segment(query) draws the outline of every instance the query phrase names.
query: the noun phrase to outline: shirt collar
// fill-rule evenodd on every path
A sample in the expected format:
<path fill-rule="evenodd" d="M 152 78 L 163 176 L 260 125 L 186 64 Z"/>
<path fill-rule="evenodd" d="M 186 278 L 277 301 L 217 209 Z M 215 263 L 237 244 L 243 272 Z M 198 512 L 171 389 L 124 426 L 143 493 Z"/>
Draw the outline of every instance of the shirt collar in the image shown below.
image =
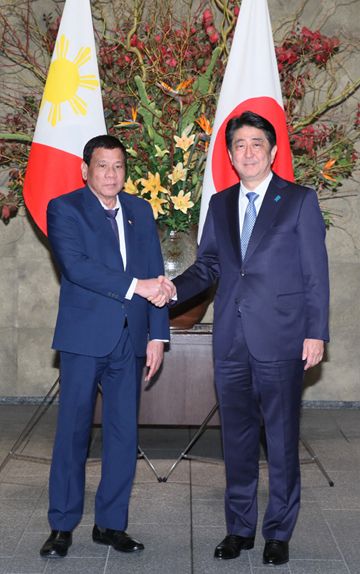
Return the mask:
<path fill-rule="evenodd" d="M 254 189 L 253 190 L 249 190 L 244 186 L 242 182 L 240 182 L 240 194 L 244 197 L 251 191 L 256 193 L 263 198 L 265 194 L 271 180 L 273 176 L 273 172 L 271 170 L 270 172 L 266 178 Z"/>
<path fill-rule="evenodd" d="M 113 209 L 117 209 L 120 208 L 120 203 L 118 195 L 116 197 L 116 204 Z M 98 198 L 97 198 L 99 201 L 101 205 L 104 209 L 110 209 Z"/>

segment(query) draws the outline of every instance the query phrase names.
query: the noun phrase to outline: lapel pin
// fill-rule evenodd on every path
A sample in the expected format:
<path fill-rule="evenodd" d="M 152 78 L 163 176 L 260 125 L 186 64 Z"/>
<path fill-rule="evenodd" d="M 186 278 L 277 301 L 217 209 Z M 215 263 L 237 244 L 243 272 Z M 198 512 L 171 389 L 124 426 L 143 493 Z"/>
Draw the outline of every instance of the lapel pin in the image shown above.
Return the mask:
<path fill-rule="evenodd" d="M 133 221 L 129 219 L 128 218 L 128 222 L 131 226 L 133 223 Z"/>
<path fill-rule="evenodd" d="M 278 195 L 274 198 L 275 203 L 276 202 L 280 201 L 281 197 L 282 196 Z"/>

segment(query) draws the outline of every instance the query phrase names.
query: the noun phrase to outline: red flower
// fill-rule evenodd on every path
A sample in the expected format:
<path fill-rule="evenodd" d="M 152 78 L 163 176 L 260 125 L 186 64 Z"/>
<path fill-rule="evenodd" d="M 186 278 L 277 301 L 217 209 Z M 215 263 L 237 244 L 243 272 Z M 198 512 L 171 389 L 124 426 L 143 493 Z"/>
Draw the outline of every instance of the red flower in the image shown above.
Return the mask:
<path fill-rule="evenodd" d="M 214 44 L 218 42 L 219 40 L 219 35 L 217 31 L 216 30 L 213 34 L 209 35 L 209 39 L 212 44 Z"/>
<path fill-rule="evenodd" d="M 211 10 L 210 9 L 206 9 L 203 13 L 202 20 L 205 27 L 205 28 L 212 24 L 213 22 L 213 14 Z"/>
<path fill-rule="evenodd" d="M 169 67 L 174 68 L 177 66 L 177 60 L 173 57 L 171 58 L 167 60 L 166 59 L 166 63 L 167 63 Z"/>

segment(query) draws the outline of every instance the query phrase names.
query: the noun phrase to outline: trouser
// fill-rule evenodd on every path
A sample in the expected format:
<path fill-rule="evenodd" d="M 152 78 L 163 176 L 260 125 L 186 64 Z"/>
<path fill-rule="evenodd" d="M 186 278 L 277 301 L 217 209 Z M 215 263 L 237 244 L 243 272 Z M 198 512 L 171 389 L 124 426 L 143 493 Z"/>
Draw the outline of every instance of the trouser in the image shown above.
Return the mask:
<path fill-rule="evenodd" d="M 140 386 L 142 359 L 136 358 L 128 333 L 128 329 L 124 328 L 121 338 L 112 352 L 104 357 L 91 357 L 61 352 L 59 413 L 49 483 L 49 507 L 48 518 L 52 529 L 70 531 L 79 523 L 83 512 L 85 483 L 85 468 L 98 384 L 101 383 L 103 399 L 102 424 L 102 454 L 101 479 L 97 490 L 95 504 L 95 522 L 99 527 L 125 530 L 127 525 L 129 499 L 136 465 L 137 451 L 137 409 Z"/>
<path fill-rule="evenodd" d="M 269 362 L 260 362 L 248 353 L 239 318 L 239 328 L 231 351 L 225 360 L 215 359 L 215 379 L 221 420 L 226 477 L 225 510 L 228 533 L 249 537 L 255 535 L 258 511 L 257 502 L 257 493 L 259 470 L 260 431 L 263 423 L 266 435 L 269 481 L 269 498 L 263 521 L 263 535 L 265 539 L 289 540 L 294 529 L 300 506 L 300 469 L 298 448 L 299 442 L 299 428 L 303 375 L 303 360 L 296 360 Z"/>

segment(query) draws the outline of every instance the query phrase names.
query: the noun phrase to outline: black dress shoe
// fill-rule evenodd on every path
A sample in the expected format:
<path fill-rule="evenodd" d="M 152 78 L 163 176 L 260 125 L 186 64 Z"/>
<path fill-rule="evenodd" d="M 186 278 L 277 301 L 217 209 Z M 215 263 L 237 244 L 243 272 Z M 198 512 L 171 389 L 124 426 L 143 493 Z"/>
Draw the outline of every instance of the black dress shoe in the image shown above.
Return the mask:
<path fill-rule="evenodd" d="M 144 545 L 140 542 L 132 538 L 124 531 L 109 529 L 104 529 L 100 528 L 95 524 L 93 529 L 92 536 L 94 542 L 101 544 L 108 545 L 112 546 L 115 550 L 128 553 L 133 552 L 139 551 L 144 549 Z"/>
<path fill-rule="evenodd" d="M 241 550 L 251 550 L 254 546 L 254 537 L 244 537 L 237 535 L 227 535 L 224 539 L 215 549 L 214 557 L 220 559 L 232 559 L 238 557 L 240 554 Z"/>
<path fill-rule="evenodd" d="M 289 560 L 289 545 L 287 541 L 281 541 L 274 539 L 266 540 L 263 555 L 263 564 L 279 565 L 287 563 Z"/>
<path fill-rule="evenodd" d="M 40 556 L 47 558 L 61 558 L 66 556 L 68 549 L 72 543 L 72 531 L 66 531 L 52 530 L 50 535 L 40 550 Z"/>

